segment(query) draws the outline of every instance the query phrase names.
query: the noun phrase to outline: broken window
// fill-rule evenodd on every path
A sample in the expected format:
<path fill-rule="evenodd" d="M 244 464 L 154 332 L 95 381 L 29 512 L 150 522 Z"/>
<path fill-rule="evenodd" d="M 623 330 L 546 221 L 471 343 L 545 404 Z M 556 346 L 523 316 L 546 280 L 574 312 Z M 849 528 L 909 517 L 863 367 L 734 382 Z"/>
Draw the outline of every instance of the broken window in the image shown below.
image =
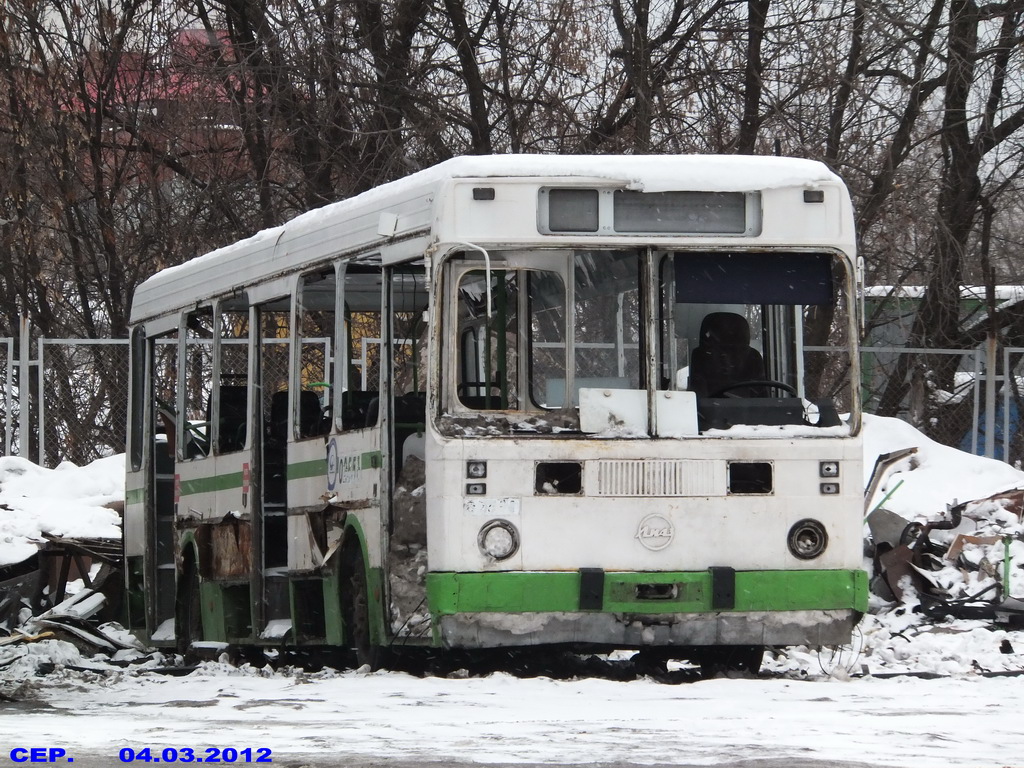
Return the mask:
<path fill-rule="evenodd" d="M 348 264 L 343 267 L 343 349 L 341 354 L 343 369 L 339 375 L 342 381 L 341 411 L 336 421 L 338 429 L 344 431 L 363 429 L 377 425 L 379 410 L 378 396 L 381 373 L 381 353 L 382 325 L 381 321 L 382 283 L 381 266 L 374 264 Z"/>
<path fill-rule="evenodd" d="M 661 388 L 693 391 L 697 395 L 700 431 L 740 424 L 800 424 L 831 427 L 839 424 L 835 397 L 849 390 L 850 359 L 842 345 L 850 319 L 844 301 L 847 276 L 841 259 L 826 253 L 775 252 L 679 252 L 663 256 L 660 266 L 659 368 Z M 813 349 L 818 358 L 810 365 L 804 346 L 821 331 L 821 323 L 828 325 L 823 336 L 838 345 L 829 350 L 829 360 Z"/>
<path fill-rule="evenodd" d="M 330 424 L 330 393 L 332 385 L 331 376 L 335 342 L 335 305 L 337 282 L 333 266 L 319 272 L 305 275 L 301 280 L 297 310 L 298 364 L 295 372 L 296 380 L 293 384 L 298 395 L 294 403 L 293 423 L 296 439 L 305 439 L 327 434 Z"/>
<path fill-rule="evenodd" d="M 246 443 L 248 427 L 249 333 L 249 310 L 247 297 L 243 294 L 219 307 L 217 350 L 218 387 L 214 393 L 214 401 L 211 419 L 215 428 L 216 449 L 218 453 L 228 453 L 242 450 Z"/>

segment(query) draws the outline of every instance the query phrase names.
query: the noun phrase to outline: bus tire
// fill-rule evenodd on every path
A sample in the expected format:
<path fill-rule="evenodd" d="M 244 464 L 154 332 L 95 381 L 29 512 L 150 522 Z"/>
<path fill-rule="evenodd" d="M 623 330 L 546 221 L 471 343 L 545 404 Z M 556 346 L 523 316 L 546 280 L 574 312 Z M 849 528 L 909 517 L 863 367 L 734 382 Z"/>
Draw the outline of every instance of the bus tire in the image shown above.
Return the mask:
<path fill-rule="evenodd" d="M 717 646 L 702 650 L 698 657 L 701 670 L 701 676 L 706 679 L 714 678 L 720 674 L 737 674 L 758 675 L 763 660 L 764 646 Z"/>
<path fill-rule="evenodd" d="M 341 583 L 342 593 L 341 604 L 346 646 L 350 649 L 350 656 L 356 668 L 367 666 L 373 671 L 382 667 L 384 658 L 383 649 L 373 643 L 370 622 L 368 586 L 364 560 L 358 546 L 350 547 L 342 562 Z"/>

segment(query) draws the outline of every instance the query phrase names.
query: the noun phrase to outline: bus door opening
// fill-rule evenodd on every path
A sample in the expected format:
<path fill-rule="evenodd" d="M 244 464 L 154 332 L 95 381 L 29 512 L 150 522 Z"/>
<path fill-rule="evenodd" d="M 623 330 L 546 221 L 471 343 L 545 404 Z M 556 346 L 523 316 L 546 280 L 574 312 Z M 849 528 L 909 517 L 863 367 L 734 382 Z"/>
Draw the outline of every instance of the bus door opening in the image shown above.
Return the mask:
<path fill-rule="evenodd" d="M 256 517 L 257 522 L 254 543 L 259 552 L 256 579 L 262 598 L 261 623 L 290 617 L 287 575 L 288 540 L 287 531 L 288 492 L 287 485 L 287 463 L 289 394 L 288 390 L 289 356 L 290 299 L 284 298 L 257 307 L 259 400 L 258 405 L 261 422 L 259 427 L 262 443 L 260 454 L 261 498 Z"/>
<path fill-rule="evenodd" d="M 389 269 L 389 339 L 388 348 L 390 375 L 388 443 L 390 456 L 390 492 L 388 522 L 389 561 L 392 631 L 404 637 L 429 637 L 429 622 L 425 610 L 425 575 L 427 563 L 425 469 L 424 453 L 426 412 L 427 347 L 428 331 L 426 317 L 428 299 L 425 266 L 420 262 Z"/>

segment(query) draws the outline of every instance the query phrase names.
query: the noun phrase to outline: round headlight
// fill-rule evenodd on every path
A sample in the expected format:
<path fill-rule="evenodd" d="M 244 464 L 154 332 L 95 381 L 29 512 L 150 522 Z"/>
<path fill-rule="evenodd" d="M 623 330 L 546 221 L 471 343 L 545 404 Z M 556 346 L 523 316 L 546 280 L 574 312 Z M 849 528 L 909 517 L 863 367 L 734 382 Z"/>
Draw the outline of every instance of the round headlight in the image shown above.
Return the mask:
<path fill-rule="evenodd" d="M 813 559 L 821 555 L 828 545 L 828 537 L 824 525 L 817 520 L 809 519 L 804 519 L 793 525 L 789 531 L 787 541 L 789 549 L 795 557 L 806 560 Z"/>
<path fill-rule="evenodd" d="M 500 519 L 496 519 L 488 522 L 483 525 L 478 535 L 478 545 L 482 553 L 493 560 L 500 561 L 509 558 L 519 549 L 519 538 L 517 530 L 510 522 Z"/>

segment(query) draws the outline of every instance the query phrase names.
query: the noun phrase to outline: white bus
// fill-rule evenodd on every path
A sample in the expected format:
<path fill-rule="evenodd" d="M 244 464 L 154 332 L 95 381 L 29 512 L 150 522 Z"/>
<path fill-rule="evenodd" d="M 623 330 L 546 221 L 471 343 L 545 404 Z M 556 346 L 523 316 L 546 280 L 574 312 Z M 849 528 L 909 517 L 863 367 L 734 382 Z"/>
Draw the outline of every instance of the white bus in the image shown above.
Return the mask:
<path fill-rule="evenodd" d="M 132 625 L 149 643 L 186 648 L 200 640 L 251 646 L 343 648 L 373 666 L 395 645 L 466 649 L 547 645 L 583 650 L 636 649 L 656 658 L 690 658 L 712 667 L 758 668 L 764 646 L 843 644 L 868 603 L 862 560 L 862 488 L 854 226 L 850 200 L 842 180 L 817 161 L 741 156 L 490 156 L 458 158 L 321 209 L 153 276 L 137 289 L 132 310 L 132 373 L 125 537 Z"/>

